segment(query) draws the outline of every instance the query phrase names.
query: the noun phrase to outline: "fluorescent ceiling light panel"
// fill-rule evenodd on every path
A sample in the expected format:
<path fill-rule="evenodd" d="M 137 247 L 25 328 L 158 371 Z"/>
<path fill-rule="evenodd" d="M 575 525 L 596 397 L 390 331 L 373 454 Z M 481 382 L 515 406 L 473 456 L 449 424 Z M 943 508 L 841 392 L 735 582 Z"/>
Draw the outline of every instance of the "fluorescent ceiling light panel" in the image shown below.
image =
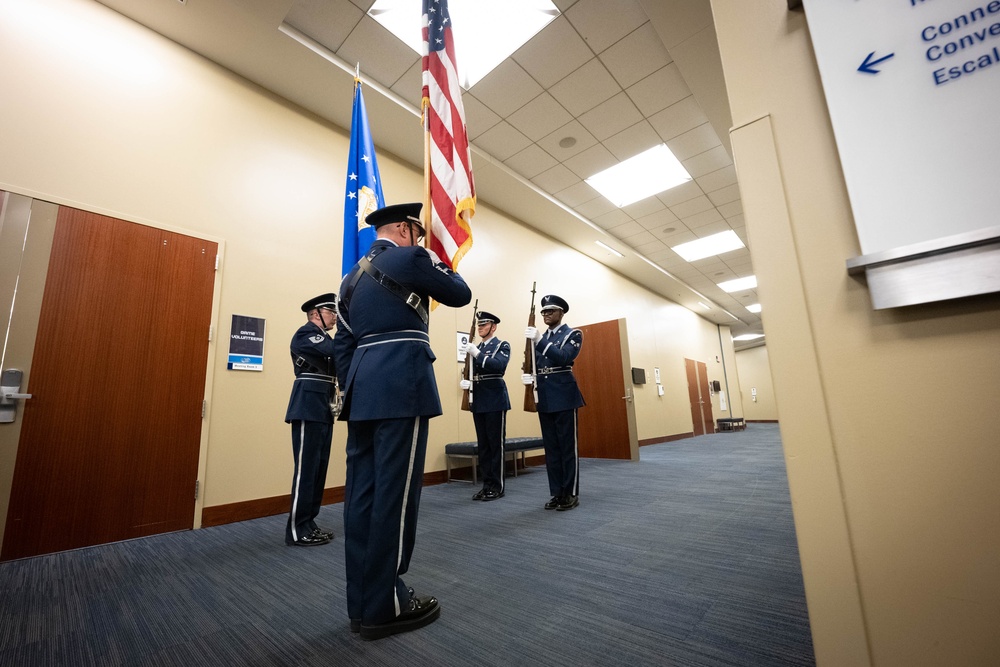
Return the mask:
<path fill-rule="evenodd" d="M 718 287 L 724 290 L 725 292 L 730 293 L 746 289 L 751 289 L 756 288 L 758 282 L 754 274 L 746 277 L 723 282 L 718 284 Z"/>
<path fill-rule="evenodd" d="M 606 244 L 601 241 L 594 241 L 597 245 L 610 252 L 620 258 L 624 256 L 622 253 Z"/>
<path fill-rule="evenodd" d="M 453 31 L 460 82 L 463 88 L 468 89 L 481 79 L 561 13 L 550 0 L 504 0 L 500 3 L 481 0 L 449 0 L 449 11 L 453 21 Z M 422 56 L 422 44 L 420 3 L 413 0 L 376 0 L 367 14 Z"/>
<path fill-rule="evenodd" d="M 695 261 L 745 247 L 745 245 L 734 231 L 729 230 L 692 241 L 680 244 L 671 248 L 676 253 L 689 262 Z"/>
<path fill-rule="evenodd" d="M 746 341 L 758 339 L 765 336 L 762 334 L 746 334 L 733 337 L 733 341 Z"/>
<path fill-rule="evenodd" d="M 755 304 L 749 305 L 745 307 L 749 312 L 756 313 L 760 313 L 761 311 L 761 306 L 758 302 L 758 304 Z"/>
<path fill-rule="evenodd" d="M 691 180 L 690 175 L 665 144 L 661 144 L 586 179 L 587 183 L 615 205 L 622 207 L 682 184 Z"/>

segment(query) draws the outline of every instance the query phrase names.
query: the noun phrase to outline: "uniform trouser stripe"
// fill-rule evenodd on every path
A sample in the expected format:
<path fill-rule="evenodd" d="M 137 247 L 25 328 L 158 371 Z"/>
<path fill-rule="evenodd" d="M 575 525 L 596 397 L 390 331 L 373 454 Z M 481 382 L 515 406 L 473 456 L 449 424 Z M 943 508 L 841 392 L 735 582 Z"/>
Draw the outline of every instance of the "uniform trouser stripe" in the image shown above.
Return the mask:
<path fill-rule="evenodd" d="M 410 453 L 399 520 L 399 535 L 396 564 L 397 573 L 400 570 L 404 556 L 404 541 L 406 517 L 414 468 L 414 462 L 418 447 L 420 419 L 418 416 L 414 421 L 412 429 L 412 436 L 410 446 Z M 399 599 L 398 590 L 394 581 L 393 598 L 395 602 L 395 612 L 397 616 L 400 614 L 402 601 Z"/>
<path fill-rule="evenodd" d="M 295 472 L 293 480 L 292 497 L 289 520 L 289 524 L 291 532 L 291 539 L 296 542 L 300 537 L 297 530 L 296 523 L 297 514 L 301 496 L 302 460 L 305 438 L 305 421 L 298 421 L 298 442 L 295 444 L 293 436 L 293 446 L 295 458 Z"/>
<path fill-rule="evenodd" d="M 577 409 L 548 413 L 538 413 L 542 433 L 550 491 L 555 496 L 579 495 L 579 468 L 578 445 Z"/>

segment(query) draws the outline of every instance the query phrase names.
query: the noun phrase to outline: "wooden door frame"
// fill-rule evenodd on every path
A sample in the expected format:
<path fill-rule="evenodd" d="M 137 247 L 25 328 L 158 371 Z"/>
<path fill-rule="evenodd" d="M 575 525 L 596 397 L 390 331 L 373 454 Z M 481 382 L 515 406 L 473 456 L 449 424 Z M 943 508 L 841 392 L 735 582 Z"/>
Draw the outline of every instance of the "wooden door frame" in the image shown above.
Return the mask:
<path fill-rule="evenodd" d="M 115 211 L 36 193 L 21 193 L 0 183 L 0 188 L 13 196 L 31 200 L 31 226 L 20 269 L 17 298 L 18 317 L 17 334 L 11 336 L 4 359 L 4 367 L 20 368 L 24 373 L 23 388 L 28 385 L 48 267 L 59 206 L 65 206 L 131 223 L 216 243 L 218 248 L 218 262 L 214 277 L 210 323 L 212 334 L 208 344 L 204 398 L 206 407 L 200 435 L 197 480 L 204 481 L 206 476 L 214 381 L 219 339 L 226 340 L 219 323 L 222 280 L 225 252 L 225 240 L 215 236 L 153 221 Z M 7 518 L 21 428 L 22 410 L 18 409 L 17 419 L 0 431 L 0 517 Z M 201 528 L 206 493 L 203 485 L 199 483 L 199 492 L 194 504 L 193 529 Z M 0 545 L 3 541 L 6 521 L 0 519 Z"/>

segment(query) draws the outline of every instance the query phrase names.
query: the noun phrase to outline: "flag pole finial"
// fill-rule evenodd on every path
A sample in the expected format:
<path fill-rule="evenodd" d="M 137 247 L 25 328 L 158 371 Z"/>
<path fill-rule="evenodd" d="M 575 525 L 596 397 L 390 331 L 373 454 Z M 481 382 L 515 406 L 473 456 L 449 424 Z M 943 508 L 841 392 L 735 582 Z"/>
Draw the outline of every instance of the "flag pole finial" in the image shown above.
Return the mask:
<path fill-rule="evenodd" d="M 357 83 L 361 82 L 360 75 L 360 65 L 359 61 L 356 65 L 355 76 L 355 82 Z"/>

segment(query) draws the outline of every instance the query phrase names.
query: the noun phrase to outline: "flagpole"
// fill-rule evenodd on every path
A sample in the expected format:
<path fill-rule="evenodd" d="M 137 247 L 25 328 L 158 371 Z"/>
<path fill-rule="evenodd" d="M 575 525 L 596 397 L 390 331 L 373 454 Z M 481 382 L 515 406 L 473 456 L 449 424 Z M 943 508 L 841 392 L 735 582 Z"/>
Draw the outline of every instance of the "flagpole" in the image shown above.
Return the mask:
<path fill-rule="evenodd" d="M 431 225 L 430 180 L 430 135 L 427 115 L 429 102 L 426 98 L 421 101 L 421 121 L 424 133 L 424 178 L 423 201 L 422 212 L 421 217 L 424 222 L 425 233 L 424 240 L 424 247 L 430 250 L 430 242 L 432 234 Z"/>

